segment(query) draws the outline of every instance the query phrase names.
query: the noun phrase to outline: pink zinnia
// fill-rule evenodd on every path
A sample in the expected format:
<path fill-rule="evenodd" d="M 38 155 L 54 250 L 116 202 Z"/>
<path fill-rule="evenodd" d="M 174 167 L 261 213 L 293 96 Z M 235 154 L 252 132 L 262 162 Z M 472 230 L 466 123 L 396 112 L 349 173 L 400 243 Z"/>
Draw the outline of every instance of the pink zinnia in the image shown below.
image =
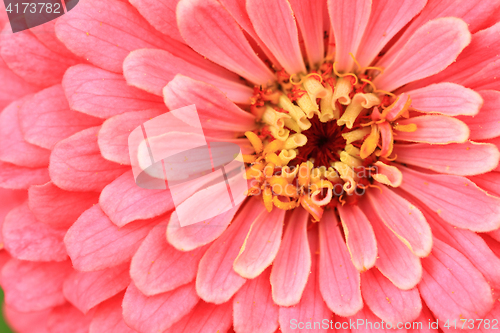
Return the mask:
<path fill-rule="evenodd" d="M 428 324 L 439 320 L 440 330 L 459 328 L 467 318 L 467 329 L 490 330 L 500 315 L 500 305 L 494 293 L 500 286 L 500 152 L 500 82 L 497 78 L 500 24 L 496 22 L 500 1 L 386 0 L 207 0 L 155 1 L 81 0 L 77 7 L 57 21 L 13 35 L 4 16 L 0 21 L 7 24 L 0 39 L 0 168 L 2 241 L 0 282 L 5 291 L 5 315 L 18 332 L 186 332 L 323 332 L 332 329 L 364 331 L 346 324 L 361 320 L 386 324 L 413 323 L 410 330 L 437 331 Z M 211 208 L 226 211 L 217 217 L 181 228 L 169 190 L 150 190 L 137 187 L 130 164 L 128 136 L 137 126 L 164 113 L 195 103 L 207 140 L 237 143 L 242 148 L 246 171 L 231 178 L 234 182 L 246 177 L 250 186 L 245 201 L 229 211 L 214 198 Z M 199 210 L 197 187 L 189 184 L 181 209 Z M 181 149 L 184 137 L 172 135 Z"/>

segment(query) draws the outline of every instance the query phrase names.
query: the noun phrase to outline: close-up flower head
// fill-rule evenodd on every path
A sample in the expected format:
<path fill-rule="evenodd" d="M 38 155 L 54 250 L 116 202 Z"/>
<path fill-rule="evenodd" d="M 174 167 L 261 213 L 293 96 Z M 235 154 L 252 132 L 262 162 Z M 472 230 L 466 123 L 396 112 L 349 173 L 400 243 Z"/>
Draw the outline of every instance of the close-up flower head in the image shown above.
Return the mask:
<path fill-rule="evenodd" d="M 500 0 L 47 0 L 43 2 L 3 1 L 0 7 L 0 285 L 4 293 L 3 316 L 14 333 L 163 333 L 426 332 L 500 332 Z"/>

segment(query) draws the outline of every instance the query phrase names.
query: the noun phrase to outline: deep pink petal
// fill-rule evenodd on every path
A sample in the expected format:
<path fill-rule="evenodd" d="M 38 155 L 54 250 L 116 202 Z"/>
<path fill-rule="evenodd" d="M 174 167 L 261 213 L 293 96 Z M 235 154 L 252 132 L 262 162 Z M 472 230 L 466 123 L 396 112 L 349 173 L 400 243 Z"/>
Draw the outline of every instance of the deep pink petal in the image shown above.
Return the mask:
<path fill-rule="evenodd" d="M 100 303 L 112 297 L 129 286 L 130 282 L 130 277 L 128 273 L 129 267 L 128 263 L 95 272 L 74 272 L 64 280 L 63 292 L 67 300 L 84 313 L 86 313 Z"/>
<path fill-rule="evenodd" d="M 246 283 L 238 292 L 233 299 L 234 323 L 234 330 L 240 333 L 251 333 L 255 332 L 272 333 L 278 329 L 278 313 L 279 307 L 273 302 L 271 286 L 269 282 L 271 269 L 267 269 L 262 274 Z"/>
<path fill-rule="evenodd" d="M 489 172 L 489 173 L 473 176 L 468 178 L 481 188 L 486 191 L 491 195 L 495 196 L 500 197 L 500 172 Z"/>
<path fill-rule="evenodd" d="M 500 78 L 497 77 L 496 73 L 498 73 L 500 66 L 500 61 L 493 61 L 488 64 L 481 69 L 479 71 L 464 79 L 462 83 L 466 87 L 474 89 L 478 91 L 481 90 L 500 90 Z"/>
<path fill-rule="evenodd" d="M 115 163 L 106 160 L 101 156 L 97 142 L 97 137 L 100 127 L 93 127 L 77 133 L 66 139 L 59 142 L 54 148 L 50 157 L 50 162 L 49 171 L 54 184 L 63 189 L 70 191 L 100 191 L 108 184 L 125 172 L 126 168 Z"/>
<path fill-rule="evenodd" d="M 232 302 L 228 302 L 218 305 L 201 301 L 198 302 L 198 303 L 189 314 L 185 316 L 166 331 L 163 333 L 204 333 L 208 331 L 211 332 L 226 332 L 231 328 L 233 320 L 232 315 Z"/>
<path fill-rule="evenodd" d="M 67 332 L 78 333 L 86 333 L 88 332 L 92 316 L 91 314 L 85 315 L 69 303 L 53 308 L 47 319 L 47 328 L 50 333 L 63 333 Z"/>
<path fill-rule="evenodd" d="M 109 219 L 102 211 L 97 204 L 83 213 L 68 231 L 64 239 L 67 249 L 69 255 L 75 268 L 81 271 L 95 271 L 110 267 L 119 265 L 131 259 L 143 240 L 149 232 L 160 221 L 153 221 L 149 220 L 136 222 L 120 228 L 113 224 Z"/>
<path fill-rule="evenodd" d="M 440 18 L 427 23 L 417 30 L 400 51 L 393 61 L 385 69 L 384 73 L 379 76 L 372 82 L 380 89 L 391 91 L 410 82 L 427 77 L 440 72 L 456 60 L 457 57 L 470 42 L 471 38 L 467 25 L 464 21 L 456 18 Z"/>
<path fill-rule="evenodd" d="M 148 296 L 170 291 L 195 279 L 199 262 L 207 249 L 205 246 L 188 252 L 183 252 L 176 249 L 166 241 L 166 224 L 160 224 L 152 229 L 139 248 L 132 259 L 130 270 L 130 274 L 136 287 L 144 294 Z"/>
<path fill-rule="evenodd" d="M 161 98 L 150 94 L 128 85 L 122 75 L 113 73 L 88 65 L 79 65 L 71 68 L 66 72 L 62 84 L 71 109 L 99 118 L 109 118 L 115 115 L 127 112 L 143 110 L 154 108 L 166 111 Z"/>
<path fill-rule="evenodd" d="M 408 329 L 407 330 L 408 333 L 438 333 L 437 327 L 434 324 L 433 327 L 430 327 L 429 322 L 435 323 L 434 322 L 436 321 L 432 314 L 428 308 L 425 304 L 422 304 L 422 310 L 419 317 L 413 321 L 412 326 L 412 328 Z"/>
<path fill-rule="evenodd" d="M 398 120 L 398 124 L 405 125 L 415 124 L 417 127 L 416 131 L 412 132 L 406 132 L 394 130 L 398 140 L 414 142 L 420 142 L 432 144 L 437 144 L 460 143 L 468 140 L 470 131 L 467 125 L 463 122 L 453 117 L 434 115 L 425 115 L 402 120 Z"/>
<path fill-rule="evenodd" d="M 89 333 L 100 333 L 104 332 L 111 333 L 135 333 L 136 331 L 126 325 L 123 319 L 121 303 L 123 298 L 123 292 L 117 295 L 102 303 L 97 307 L 93 316 L 91 324 L 90 323 Z"/>
<path fill-rule="evenodd" d="M 420 172 L 401 166 L 398 167 L 403 174 L 403 182 L 400 188 L 413 195 L 447 222 L 454 226 L 478 232 L 482 232 L 494 230 L 500 227 L 500 199 L 495 197 L 490 196 L 466 178 L 458 176 L 435 174 L 427 174 Z"/>
<path fill-rule="evenodd" d="M 185 285 L 172 291 L 148 297 L 142 294 L 132 283 L 128 288 L 123 299 L 123 317 L 127 325 L 140 332 L 151 333 L 163 332 L 190 312 L 198 302 L 199 298 L 196 294 L 194 283 Z"/>
<path fill-rule="evenodd" d="M 21 312 L 17 311 L 5 304 L 4 303 L 3 310 L 3 315 L 7 324 L 9 325 L 9 327 L 19 333 L 48 333 L 46 325 L 47 317 L 50 312 L 50 308 L 45 310 L 33 312 Z"/>
<path fill-rule="evenodd" d="M 50 180 L 49 174 L 47 168 L 29 168 L 17 166 L 9 163 L 0 162 L 0 186 L 4 188 L 11 189 L 28 189 L 32 185 L 38 185 L 46 183 Z"/>
<path fill-rule="evenodd" d="M 234 262 L 233 267 L 238 274 L 245 278 L 252 279 L 258 277 L 275 259 L 280 247 L 285 215 L 285 211 L 280 209 L 275 209 L 267 214 L 263 214 L 256 219 L 253 223 L 240 252 Z"/>
<path fill-rule="evenodd" d="M 240 75 L 257 84 L 264 84 L 270 81 L 274 81 L 274 76 L 267 66 L 260 60 L 251 47 L 240 28 L 228 12 L 224 9 L 222 5 L 214 0 L 204 1 L 198 0 L 181 0 L 177 7 L 177 14 L 178 24 L 181 34 L 188 44 L 195 50 L 204 56 L 218 64 Z"/>
<path fill-rule="evenodd" d="M 63 261 L 67 259 L 67 255 L 63 240 L 65 234 L 65 230 L 58 230 L 44 224 L 37 220 L 33 213 L 29 210 L 27 202 L 13 209 L 6 217 L 2 229 L 4 243 L 5 247 L 13 257 L 21 260 L 38 261 Z"/>
<path fill-rule="evenodd" d="M 449 246 L 439 240 L 435 239 L 433 251 L 429 257 L 422 260 L 424 271 L 421 283 L 419 285 L 419 289 L 422 297 L 438 320 L 445 322 L 448 320 L 452 321 L 456 319 L 458 321 L 462 318 L 472 319 L 483 318 L 485 314 L 489 312 L 493 306 L 493 300 L 491 292 L 491 288 L 481 274 L 461 253 Z"/>
<path fill-rule="evenodd" d="M 0 56 L 0 82 L 9 82 L 9 84 L 2 84 L 0 87 L 0 110 L 2 110 L 8 105 L 12 102 L 19 99 L 24 96 L 36 92 L 39 88 L 27 82 L 23 79 L 17 75 L 11 70 L 7 66 Z"/>
<path fill-rule="evenodd" d="M 337 219 L 332 210 L 326 210 L 319 226 L 320 243 L 319 264 L 319 287 L 324 300 L 330 309 L 336 314 L 343 316 L 349 316 L 354 314 L 360 310 L 363 306 L 360 288 L 360 275 L 352 263 L 347 247 L 340 232 Z"/>
<path fill-rule="evenodd" d="M 65 303 L 62 288 L 64 280 L 69 273 L 73 270 L 69 261 L 61 262 L 53 262 L 43 263 L 23 261 L 15 259 L 11 259 L 2 269 L 2 286 L 5 291 L 5 302 L 15 310 L 24 312 L 39 311 Z"/>
<path fill-rule="evenodd" d="M 346 205 L 347 206 L 339 206 L 338 209 L 346 239 L 347 246 L 349 250 L 354 266 L 361 272 L 367 271 L 374 266 L 377 256 L 377 246 L 374 232 L 370 222 L 359 207 Z"/>
<path fill-rule="evenodd" d="M 500 101 L 500 92 L 491 90 L 490 90 L 480 92 L 484 102 L 479 113 L 472 117 L 467 117 L 463 116 L 458 118 L 468 125 L 470 132 L 470 140 L 479 140 L 488 139 L 500 136 L 500 111 L 498 108 Z"/>

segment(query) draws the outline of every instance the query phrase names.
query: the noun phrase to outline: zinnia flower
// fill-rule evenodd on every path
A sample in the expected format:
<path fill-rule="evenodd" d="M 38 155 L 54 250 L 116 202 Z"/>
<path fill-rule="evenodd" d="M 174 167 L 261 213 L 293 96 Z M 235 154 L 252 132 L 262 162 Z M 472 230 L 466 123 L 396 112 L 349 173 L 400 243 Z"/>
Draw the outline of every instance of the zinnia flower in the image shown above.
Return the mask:
<path fill-rule="evenodd" d="M 500 316 L 500 305 L 494 292 L 500 287 L 500 185 L 499 168 L 500 126 L 498 64 L 500 24 L 496 14 L 500 1 L 384 0 L 254 0 L 108 1 L 82 0 L 76 8 L 55 22 L 12 35 L 7 24 L 0 40 L 0 102 L 4 108 L 0 116 L 0 179 L 3 221 L 0 283 L 5 291 L 5 314 L 18 332 L 263 332 L 323 332 L 330 329 L 371 330 L 350 325 L 361 320 L 414 331 L 437 331 L 436 319 L 441 330 L 456 329 L 491 330 Z M 246 169 L 228 181 L 248 180 L 247 199 L 228 210 L 215 196 L 209 206 L 224 213 L 196 224 L 181 227 L 176 210 L 197 212 L 200 208 L 199 187 L 186 184 L 184 201 L 175 207 L 169 191 L 139 188 L 130 167 L 128 133 L 152 118 L 195 103 L 207 141 L 236 142 L 241 148 Z M 185 138 L 171 126 L 164 130 L 181 149 Z"/>

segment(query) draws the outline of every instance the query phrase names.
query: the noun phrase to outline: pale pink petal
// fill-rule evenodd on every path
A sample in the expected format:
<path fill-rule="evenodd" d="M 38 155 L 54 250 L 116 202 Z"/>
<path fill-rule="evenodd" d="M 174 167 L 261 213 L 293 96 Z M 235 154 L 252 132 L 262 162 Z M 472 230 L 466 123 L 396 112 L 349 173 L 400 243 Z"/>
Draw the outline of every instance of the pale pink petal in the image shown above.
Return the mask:
<path fill-rule="evenodd" d="M 422 297 L 433 313 L 439 321 L 454 320 L 458 321 L 462 318 L 473 319 L 483 318 L 485 314 L 489 312 L 493 305 L 493 300 L 491 292 L 491 288 L 481 274 L 461 253 L 449 246 L 439 240 L 435 239 L 433 251 L 429 257 L 422 260 L 424 271 L 421 283 L 419 285 L 419 289 Z"/>
<path fill-rule="evenodd" d="M 423 9 L 428 0 L 420 0 L 416 1 L 412 0 L 393 2 L 389 0 L 374 0 L 372 5 L 370 18 L 364 34 L 356 54 L 356 58 L 362 67 L 369 66 L 384 47 L 398 32 Z"/>
<path fill-rule="evenodd" d="M 10 70 L 0 56 L 0 82 L 9 82 L 9 84 L 2 84 L 0 87 L 0 110 L 2 110 L 9 104 L 13 101 L 19 99 L 24 96 L 30 94 L 35 93 L 39 88 L 27 82 Z"/>
<path fill-rule="evenodd" d="M 124 61 L 124 76 L 129 84 L 153 94 L 161 96 L 163 87 L 169 83 L 178 73 L 213 85 L 215 86 L 227 95 L 229 99 L 236 103 L 248 104 L 253 93 L 253 91 L 250 87 L 243 85 L 237 75 L 205 59 L 193 64 L 164 50 L 141 49 L 131 52 Z"/>
<path fill-rule="evenodd" d="M 500 301 L 496 300 L 493 308 L 485 317 L 480 319 L 485 319 L 481 322 L 483 323 L 480 328 L 481 332 L 488 333 L 494 331 L 498 325 L 498 320 L 500 317 Z M 472 326 L 470 321 L 469 323 L 469 320 L 466 327 L 468 328 Z M 486 320 L 489 320 L 489 328 L 487 324 L 486 326 Z M 479 325 L 475 325 L 476 328 Z"/>
<path fill-rule="evenodd" d="M 194 283 L 185 285 L 172 291 L 148 297 L 142 294 L 132 283 L 128 288 L 123 299 L 123 317 L 127 325 L 140 332 L 147 333 L 153 333 L 162 332 L 170 327 L 193 309 L 200 299 L 196 294 Z"/>
<path fill-rule="evenodd" d="M 125 172 L 126 168 L 115 163 L 106 160 L 101 156 L 97 142 L 97 137 L 100 127 L 93 127 L 77 133 L 66 139 L 59 142 L 54 148 L 50 157 L 50 162 L 49 171 L 54 184 L 63 189 L 70 191 L 100 191 L 108 184 Z"/>
<path fill-rule="evenodd" d="M 481 188 L 486 191 L 491 195 L 495 196 L 500 197 L 500 172 L 489 172 L 489 173 L 473 176 L 468 178 Z"/>
<path fill-rule="evenodd" d="M 35 216 L 37 220 L 52 227 L 64 229 L 69 228 L 83 212 L 98 202 L 99 194 L 94 192 L 71 192 L 63 190 L 57 187 L 51 182 L 43 185 L 29 187 L 28 200 L 29 208 Z"/>
<path fill-rule="evenodd" d="M 189 314 L 185 316 L 164 332 L 165 333 L 194 333 L 217 332 L 227 332 L 232 326 L 233 319 L 232 316 L 232 302 L 227 302 L 220 305 L 199 301 L 198 303 Z"/>
<path fill-rule="evenodd" d="M 338 210 L 342 223 L 348 249 L 351 255 L 354 266 L 361 272 L 367 271 L 374 266 L 377 256 L 377 246 L 374 232 L 370 222 L 358 206 L 351 205 L 344 206 L 339 206 Z"/>
<path fill-rule="evenodd" d="M 53 262 L 43 263 L 24 261 L 12 259 L 2 268 L 2 286 L 5 291 L 5 302 L 15 310 L 24 312 L 39 311 L 65 303 L 62 288 L 64 280 L 69 273 L 73 270 L 69 261 L 61 262 Z"/>
<path fill-rule="evenodd" d="M 424 144 L 414 144 L 410 145 L 402 144 L 395 144 L 393 151 L 397 156 L 397 162 L 403 163 L 429 169 L 436 172 L 455 175 L 468 176 L 485 173 L 494 170 L 498 165 L 500 158 L 500 153 L 495 145 L 483 143 L 465 142 L 467 143 L 454 143 L 439 146 Z"/>
<path fill-rule="evenodd" d="M 300 302 L 296 305 L 292 307 L 280 307 L 279 312 L 279 319 L 281 331 L 285 333 L 289 333 L 298 332 L 292 326 L 294 321 L 299 322 L 319 322 L 332 316 L 332 312 L 327 306 L 322 297 L 319 287 L 319 240 L 318 227 L 308 230 L 308 238 L 310 246 L 311 256 L 312 261 L 310 274 Z M 327 332 L 324 328 L 320 330 L 317 326 L 312 329 L 299 329 L 298 333 L 307 332 L 312 332 L 316 333 Z"/>
<path fill-rule="evenodd" d="M 47 168 L 29 168 L 21 167 L 8 163 L 0 162 L 0 186 L 4 188 L 11 189 L 28 189 L 32 185 L 38 185 L 46 183 L 50 180 L 49 174 Z"/>
<path fill-rule="evenodd" d="M 19 333 L 48 333 L 46 325 L 47 317 L 50 312 L 50 308 L 45 310 L 33 312 L 21 312 L 17 311 L 10 307 L 5 304 L 3 306 L 3 315 L 5 320 L 9 327 Z"/>
<path fill-rule="evenodd" d="M 195 104 L 203 129 L 213 129 L 221 131 L 235 132 L 253 130 L 256 126 L 255 121 L 255 117 L 251 114 L 242 110 L 233 103 L 219 90 L 213 86 L 178 74 L 163 90 L 165 102 L 169 109 L 173 110 L 190 105 Z M 206 135 L 211 136 L 210 133 L 205 131 Z"/>
<path fill-rule="evenodd" d="M 380 218 L 389 229 L 416 255 L 420 257 L 425 257 L 430 253 L 432 246 L 432 235 L 431 230 L 421 211 L 405 199 L 398 195 L 392 190 L 385 186 L 381 191 L 370 191 L 367 193 L 370 203 Z"/>
<path fill-rule="evenodd" d="M 471 37 L 466 23 L 458 18 L 442 18 L 430 21 L 418 29 L 415 33 L 408 41 L 395 58 L 393 62 L 386 67 L 384 73 L 379 76 L 372 82 L 380 89 L 391 91 L 413 81 L 424 78 L 440 72 L 452 63 L 466 46 L 470 43 Z"/>
<path fill-rule="evenodd" d="M 400 322 L 404 323 L 414 321 L 419 315 L 422 309 L 422 304 L 418 290 L 416 288 L 406 291 L 398 289 L 393 283 L 386 278 L 376 269 L 372 269 L 361 275 L 361 288 L 364 300 L 374 314 L 375 314 L 381 319 L 395 326 Z"/>
<path fill-rule="evenodd" d="M 305 66 L 300 49 L 298 37 L 298 31 L 290 4 L 287 0 L 276 0 L 271 2 L 263 0 L 246 0 L 246 6 L 247 12 L 254 28 L 257 34 L 266 46 L 290 75 L 307 72 Z M 275 33 L 279 30 L 280 34 Z"/>
<path fill-rule="evenodd" d="M 401 166 L 398 167 L 403 174 L 403 182 L 400 188 L 413 195 L 447 222 L 454 226 L 478 232 L 482 232 L 494 230 L 500 227 L 500 199 L 495 197 L 490 196 L 466 178 L 458 176 L 437 174 L 427 174 L 420 172 Z"/>
<path fill-rule="evenodd" d="M 376 174 L 371 175 L 377 182 L 394 187 L 399 187 L 402 182 L 402 174 L 396 166 L 386 164 L 380 161 L 378 161 L 373 164 L 374 168 L 375 166 Z"/>
<path fill-rule="evenodd" d="M 109 333 L 135 333 L 136 331 L 126 325 L 123 319 L 121 303 L 123 298 L 123 293 L 121 293 L 100 304 L 96 309 L 91 322 L 89 330 L 89 333 L 100 333 L 104 332 Z"/>
<path fill-rule="evenodd" d="M 335 55 L 336 69 L 340 72 L 348 72 L 352 71 L 354 65 L 354 61 L 350 54 L 356 55 L 364 33 L 369 21 L 372 4 L 372 0 L 328 0 L 328 8 L 335 39 Z"/>
<path fill-rule="evenodd" d="M 233 263 L 239 252 L 254 220 L 262 214 L 268 213 L 260 200 L 252 199 L 247 201 L 245 205 L 225 232 L 214 241 L 203 257 L 199 264 L 196 282 L 196 287 L 198 295 L 204 300 L 208 302 L 219 304 L 226 302 L 243 286 L 246 280 L 233 270 Z"/>
<path fill-rule="evenodd" d="M 394 233 L 387 228 L 384 223 L 379 217 L 373 208 L 369 205 L 367 200 L 363 200 L 360 204 L 363 211 L 371 223 L 377 239 L 378 254 L 376 266 L 384 276 L 385 276 L 398 288 L 404 290 L 409 290 L 416 286 L 420 280 L 422 275 L 422 268 L 420 258 L 413 254 L 408 247 L 401 242 Z"/>
<path fill-rule="evenodd" d="M 398 124 L 405 125 L 415 124 L 417 127 L 416 131 L 412 132 L 406 132 L 395 130 L 395 133 L 397 140 L 416 142 L 420 142 L 432 144 L 439 144 L 458 143 L 465 142 L 469 137 L 470 130 L 464 122 L 452 117 L 436 115 L 425 115 L 402 120 L 398 120 Z"/>
<path fill-rule="evenodd" d="M 337 219 L 332 210 L 326 210 L 319 226 L 320 243 L 319 262 L 319 287 L 324 300 L 330 309 L 336 314 L 343 316 L 349 316 L 354 314 L 360 310 L 363 306 L 360 288 L 360 275 L 352 263 L 347 247 L 340 232 Z"/>
<path fill-rule="evenodd" d="M 183 38 L 195 50 L 204 56 L 218 64 L 240 75 L 257 84 L 264 84 L 270 81 L 274 81 L 274 76 L 267 66 L 260 60 L 251 47 L 240 28 L 231 16 L 223 7 L 221 4 L 214 0 L 181 0 L 177 7 L 177 16 L 179 29 Z"/>
<path fill-rule="evenodd" d="M 479 112 L 483 103 L 483 99 L 480 94 L 471 89 L 469 89 L 457 84 L 446 82 L 432 84 L 423 88 L 413 90 L 405 92 L 411 97 L 412 102 L 411 107 L 421 112 L 432 113 L 438 113 L 450 116 L 462 115 L 473 116 Z"/>
<path fill-rule="evenodd" d="M 480 140 L 483 142 L 487 143 L 491 143 L 495 145 L 496 145 L 500 152 L 500 136 L 495 138 L 484 140 Z M 499 166 L 493 171 L 495 171 L 499 172 L 500 170 L 500 166 Z"/>
<path fill-rule="evenodd" d="M 16 74 L 26 81 L 32 84 L 43 87 L 48 87 L 60 83 L 64 73 L 68 67 L 74 65 L 78 62 L 71 58 L 63 57 L 52 51 L 44 45 L 28 30 L 15 33 L 10 33 L 10 27 L 7 27 L 9 31 L 3 30 L 1 36 L 0 51 L 0 55 L 11 70 Z"/>
<path fill-rule="evenodd" d="M 271 286 L 269 282 L 271 269 L 268 269 L 254 279 L 249 281 L 238 291 L 233 300 L 234 329 L 239 333 L 251 333 L 255 332 L 268 333 L 274 333 L 278 327 L 278 313 L 279 307 L 273 302 Z"/>
<path fill-rule="evenodd" d="M 279 251 L 273 264 L 271 274 L 272 296 L 275 303 L 281 306 L 291 306 L 297 304 L 301 298 L 307 282 L 311 267 L 311 255 L 307 235 L 307 225 L 309 218 L 309 213 L 304 209 L 300 208 L 296 208 L 288 220 L 287 225 Z"/>
<path fill-rule="evenodd" d="M 50 151 L 26 142 L 23 136 L 20 124 L 19 109 L 32 97 L 30 96 L 17 101 L 13 102 L 0 113 L 0 139 L 2 143 L 0 147 L 0 160 L 4 162 L 11 163 L 21 166 L 35 168 L 48 166 Z"/>
<path fill-rule="evenodd" d="M 479 140 L 488 139 L 500 136 L 500 111 L 498 107 L 500 100 L 500 92 L 491 90 L 489 90 L 480 92 L 482 99 L 483 97 L 484 102 L 479 113 L 472 117 L 467 117 L 463 116 L 457 118 L 466 123 L 470 130 L 470 140 Z"/>
<path fill-rule="evenodd" d="M 206 251 L 208 247 L 202 247 L 192 251 L 186 252 L 179 251 L 167 242 L 166 235 L 166 224 L 160 224 L 152 229 L 139 248 L 132 259 L 130 270 L 130 274 L 136 287 L 144 294 L 148 296 L 170 291 L 195 279 L 199 262 Z"/>
<path fill-rule="evenodd" d="M 34 214 L 29 210 L 27 202 L 15 208 L 6 216 L 2 230 L 4 244 L 9 254 L 16 258 L 21 260 L 38 261 L 63 261 L 67 259 L 67 255 L 63 240 L 66 231 L 52 228 L 38 221 Z"/>
<path fill-rule="evenodd" d="M 127 112 L 134 111 L 144 110 L 153 108 L 166 111 L 161 98 L 150 94 L 128 85 L 122 75 L 113 73 L 88 65 L 79 65 L 71 68 L 66 72 L 62 84 L 71 109 L 99 118 L 109 118 L 115 115 Z"/>
<path fill-rule="evenodd" d="M 157 217 L 174 208 L 174 204 L 169 190 L 155 190 L 140 188 L 136 183 L 132 171 L 128 171 L 113 181 L 102 190 L 99 200 L 99 203 L 102 209 L 111 220 L 115 224 L 119 227 L 124 226 L 132 221 Z"/>
<path fill-rule="evenodd" d="M 176 7 L 179 1 L 180 0 L 162 0 L 158 1 L 146 0 L 131 0 L 130 2 L 148 22 L 160 32 L 180 42 L 185 43 L 181 36 L 176 23 Z"/>
<path fill-rule="evenodd" d="M 89 127 L 100 125 L 103 120 L 81 113 L 70 110 L 65 94 L 60 84 L 59 84 L 38 92 L 20 108 L 19 113 L 20 124 L 26 141 L 32 144 L 48 149 L 52 149 L 56 143 L 76 133 Z"/>
<path fill-rule="evenodd" d="M 129 268 L 129 264 L 127 263 L 118 266 L 95 272 L 79 272 L 75 271 L 65 279 L 63 286 L 63 292 L 67 300 L 83 313 L 87 313 L 91 309 L 102 302 L 112 297 L 129 286 L 130 282 L 130 277 L 128 273 Z"/>
<path fill-rule="evenodd" d="M 68 332 L 77 333 L 86 333 L 88 332 L 92 316 L 91 314 L 85 315 L 69 303 L 54 308 L 49 315 L 47 321 L 47 328 L 50 333 L 64 333 Z"/>
<path fill-rule="evenodd" d="M 102 211 L 97 204 L 83 213 L 68 231 L 64 239 L 68 253 L 75 268 L 81 271 L 94 271 L 118 265 L 130 260 L 140 245 L 143 240 L 154 226 L 160 222 L 151 220 L 139 221 L 120 228 L 113 224 L 109 219 Z"/>
<path fill-rule="evenodd" d="M 267 214 L 262 214 L 254 221 L 242 247 L 233 265 L 234 270 L 240 275 L 245 278 L 252 279 L 260 275 L 275 259 L 280 247 L 285 215 L 285 210 L 279 209 L 275 209 Z"/>

